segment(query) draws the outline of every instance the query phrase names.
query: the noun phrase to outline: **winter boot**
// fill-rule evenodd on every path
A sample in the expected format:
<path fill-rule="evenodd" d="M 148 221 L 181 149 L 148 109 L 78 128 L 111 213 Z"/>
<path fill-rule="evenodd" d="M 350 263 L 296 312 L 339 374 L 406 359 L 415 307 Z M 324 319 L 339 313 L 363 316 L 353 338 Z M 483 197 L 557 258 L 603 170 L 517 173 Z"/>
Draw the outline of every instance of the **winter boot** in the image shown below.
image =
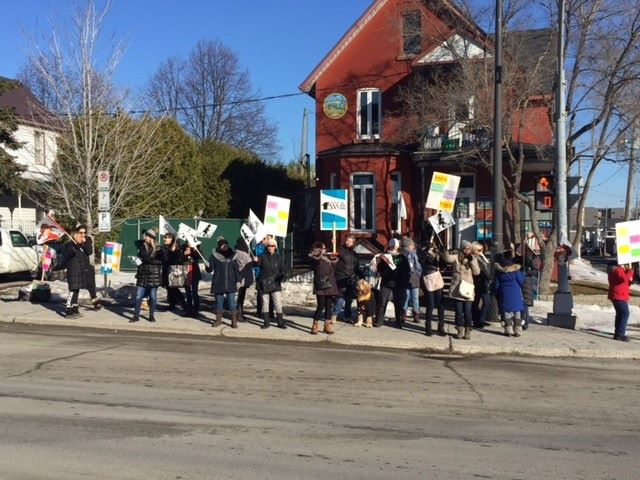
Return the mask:
<path fill-rule="evenodd" d="M 434 335 L 433 334 L 431 322 L 431 320 L 426 320 L 425 327 L 425 335 L 430 336 Z"/>
<path fill-rule="evenodd" d="M 324 323 L 324 327 L 323 332 L 330 335 L 334 333 L 333 328 L 332 330 L 332 325 L 331 321 L 325 321 Z"/>
<path fill-rule="evenodd" d="M 467 327 L 464 328 L 464 337 L 462 337 L 466 340 L 469 340 L 471 335 L 471 332 L 472 328 L 467 326 Z"/>
<path fill-rule="evenodd" d="M 223 313 L 222 310 L 216 310 L 216 318 L 213 324 L 212 323 L 212 327 L 220 327 L 222 324 L 222 317 Z"/>
<path fill-rule="evenodd" d="M 513 333 L 514 337 L 518 337 L 521 335 L 522 331 L 522 319 L 518 318 L 515 318 L 513 322 Z"/>
<path fill-rule="evenodd" d="M 94 297 L 96 298 L 91 299 L 91 301 L 93 305 L 94 310 L 98 310 L 102 308 L 102 305 L 99 297 Z"/>
<path fill-rule="evenodd" d="M 79 306 L 77 304 L 72 307 L 73 313 L 75 317 L 82 317 L 82 315 L 79 311 Z"/>
<path fill-rule="evenodd" d="M 510 318 L 505 318 L 505 319 L 502 323 L 504 330 L 504 335 L 508 337 L 512 335 L 512 319 Z"/>
<path fill-rule="evenodd" d="M 76 314 L 74 308 L 75 307 L 66 307 L 64 313 L 64 317 L 68 319 L 72 319 L 80 317 L 79 316 L 79 314 Z"/>
<path fill-rule="evenodd" d="M 437 330 L 437 334 L 440 336 L 446 336 L 445 327 L 444 321 L 439 321 L 438 324 Z"/>
<path fill-rule="evenodd" d="M 266 329 L 270 327 L 270 322 L 268 314 L 264 314 L 262 315 L 263 319 L 263 324 L 261 327 L 261 329 Z"/>
<path fill-rule="evenodd" d="M 464 335 L 464 327 L 460 326 L 456 326 L 457 335 L 456 336 L 457 339 L 463 339 Z"/>
<path fill-rule="evenodd" d="M 134 323 L 139 321 L 139 315 L 134 315 L 129 321 L 129 323 Z"/>
<path fill-rule="evenodd" d="M 319 330 L 318 320 L 316 320 L 314 319 L 312 324 L 311 331 L 310 333 L 314 335 L 318 334 Z"/>
<path fill-rule="evenodd" d="M 152 323 L 157 321 L 156 320 L 155 317 L 153 313 L 152 312 L 149 316 L 148 321 Z"/>
<path fill-rule="evenodd" d="M 372 328 L 373 326 L 373 317 L 370 316 L 366 318 L 366 328 Z"/>
<path fill-rule="evenodd" d="M 413 321 L 414 323 L 418 323 L 420 322 L 419 313 L 420 312 L 413 312 Z"/>
<path fill-rule="evenodd" d="M 363 324 L 363 315 L 358 315 L 357 317 L 357 321 L 354 325 L 354 326 L 361 327 Z"/>
<path fill-rule="evenodd" d="M 285 329 L 287 328 L 285 321 L 283 317 L 283 313 L 277 313 L 276 316 L 277 320 L 277 324 L 278 328 Z"/>

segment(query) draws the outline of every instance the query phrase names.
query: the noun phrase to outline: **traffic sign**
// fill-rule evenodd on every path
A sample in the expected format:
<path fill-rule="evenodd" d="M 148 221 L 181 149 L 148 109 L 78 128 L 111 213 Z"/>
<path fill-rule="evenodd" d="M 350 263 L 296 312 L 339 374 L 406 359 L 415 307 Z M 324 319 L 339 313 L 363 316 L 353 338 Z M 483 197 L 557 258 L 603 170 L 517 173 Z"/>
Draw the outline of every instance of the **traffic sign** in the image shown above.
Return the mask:
<path fill-rule="evenodd" d="M 111 230 L 111 213 L 109 212 L 99 212 L 98 217 L 98 228 L 99 232 L 110 232 Z"/>
<path fill-rule="evenodd" d="M 110 188 L 110 172 L 108 171 L 99 171 L 98 174 L 98 190 L 101 191 L 107 190 L 107 192 Z"/>
<path fill-rule="evenodd" d="M 101 211 L 109 211 L 110 209 L 110 192 L 107 190 L 103 190 L 98 192 L 98 210 Z"/>

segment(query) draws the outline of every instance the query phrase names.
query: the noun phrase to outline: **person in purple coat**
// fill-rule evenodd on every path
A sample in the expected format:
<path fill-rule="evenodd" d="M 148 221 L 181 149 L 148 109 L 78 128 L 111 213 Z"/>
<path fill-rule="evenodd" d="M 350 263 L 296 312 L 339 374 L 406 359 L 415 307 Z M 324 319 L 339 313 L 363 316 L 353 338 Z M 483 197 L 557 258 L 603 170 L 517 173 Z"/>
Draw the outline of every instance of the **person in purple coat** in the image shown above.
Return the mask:
<path fill-rule="evenodd" d="M 524 309 L 524 305 L 522 289 L 525 279 L 525 275 L 520 269 L 520 265 L 513 263 L 513 252 L 505 251 L 496 266 L 494 281 L 495 288 L 499 309 L 502 315 L 502 323 L 505 336 L 520 336 L 522 331 L 522 325 L 523 321 L 520 314 Z"/>

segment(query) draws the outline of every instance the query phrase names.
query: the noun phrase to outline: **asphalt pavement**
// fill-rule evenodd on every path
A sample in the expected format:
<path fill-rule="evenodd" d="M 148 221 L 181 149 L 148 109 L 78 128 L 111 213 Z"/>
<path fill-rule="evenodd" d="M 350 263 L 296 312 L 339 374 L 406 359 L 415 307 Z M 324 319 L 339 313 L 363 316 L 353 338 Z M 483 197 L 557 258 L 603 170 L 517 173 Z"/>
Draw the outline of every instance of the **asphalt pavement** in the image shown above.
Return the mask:
<path fill-rule="evenodd" d="M 141 320 L 136 323 L 128 323 L 134 309 L 106 299 L 104 308 L 96 311 L 87 305 L 79 307 L 83 317 L 69 320 L 63 316 L 64 306 L 61 302 L 43 303 L 33 303 L 3 296 L 0 302 L 0 322 L 11 323 L 60 326 L 121 331 L 148 332 L 217 337 L 233 339 L 247 339 L 252 341 L 322 343 L 376 349 L 401 349 L 453 355 L 515 355 L 545 357 L 612 358 L 640 359 L 640 332 L 635 326 L 628 329 L 631 341 L 627 343 L 612 340 L 612 332 L 592 325 L 570 330 L 544 325 L 542 317 L 534 317 L 539 323 L 533 323 L 521 337 L 505 337 L 499 324 L 494 323 L 481 330 L 473 330 L 470 340 L 455 339 L 452 312 L 446 311 L 446 336 L 425 336 L 424 331 L 424 320 L 419 323 L 407 322 L 402 330 L 392 327 L 390 315 L 387 319 L 390 324 L 380 328 L 356 327 L 350 323 L 337 322 L 334 326 L 334 334 L 310 335 L 313 310 L 309 307 L 293 305 L 285 306 L 285 317 L 288 328 L 283 330 L 276 327 L 275 323 L 268 329 L 261 329 L 262 320 L 250 312 L 236 330 L 230 327 L 230 318 L 225 316 L 223 326 L 215 328 L 211 326 L 216 315 L 206 303 L 199 319 L 183 316 L 180 311 L 161 311 L 156 313 L 156 323 L 147 322 L 147 312 L 143 312 Z"/>

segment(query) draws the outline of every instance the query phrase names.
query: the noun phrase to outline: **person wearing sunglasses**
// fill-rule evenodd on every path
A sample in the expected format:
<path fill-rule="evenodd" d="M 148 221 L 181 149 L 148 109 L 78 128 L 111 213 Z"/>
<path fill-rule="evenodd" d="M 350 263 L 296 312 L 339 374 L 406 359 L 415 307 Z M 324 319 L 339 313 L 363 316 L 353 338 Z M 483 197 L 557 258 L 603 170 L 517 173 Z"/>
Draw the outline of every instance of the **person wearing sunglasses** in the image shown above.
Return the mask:
<path fill-rule="evenodd" d="M 95 272 L 94 266 L 90 263 L 90 257 L 93 252 L 93 243 L 91 239 L 87 234 L 87 227 L 83 224 L 79 224 L 74 230 L 71 235 L 72 241 L 67 242 L 64 249 L 62 267 L 67 269 L 68 294 L 64 314 L 66 318 L 75 318 L 80 317 L 78 301 L 80 289 L 84 289 L 88 290 L 93 308 L 97 310 L 102 307 L 96 293 Z"/>

